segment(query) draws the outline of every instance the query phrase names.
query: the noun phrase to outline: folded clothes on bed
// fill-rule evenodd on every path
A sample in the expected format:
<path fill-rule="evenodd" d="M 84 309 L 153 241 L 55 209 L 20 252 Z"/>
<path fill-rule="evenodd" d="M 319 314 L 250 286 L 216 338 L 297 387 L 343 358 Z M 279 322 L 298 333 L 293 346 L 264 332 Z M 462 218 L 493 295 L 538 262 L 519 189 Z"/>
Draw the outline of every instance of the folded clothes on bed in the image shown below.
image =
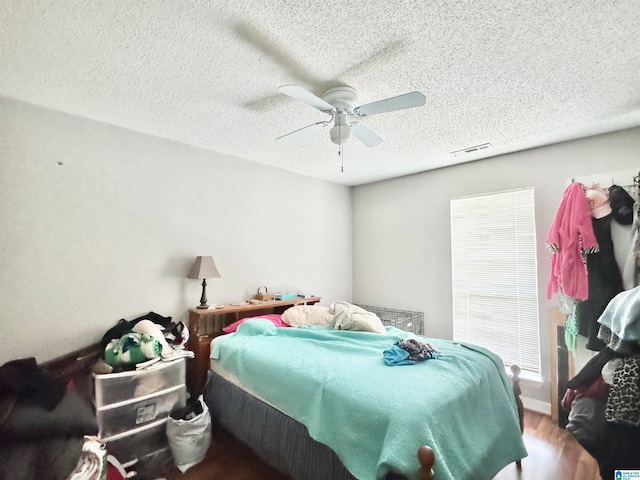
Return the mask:
<path fill-rule="evenodd" d="M 406 339 L 395 343 L 393 346 L 383 352 L 383 356 L 385 364 L 390 366 L 401 365 L 409 365 L 417 363 L 424 360 L 439 358 L 440 352 L 428 343 L 424 343 L 414 339 Z"/>

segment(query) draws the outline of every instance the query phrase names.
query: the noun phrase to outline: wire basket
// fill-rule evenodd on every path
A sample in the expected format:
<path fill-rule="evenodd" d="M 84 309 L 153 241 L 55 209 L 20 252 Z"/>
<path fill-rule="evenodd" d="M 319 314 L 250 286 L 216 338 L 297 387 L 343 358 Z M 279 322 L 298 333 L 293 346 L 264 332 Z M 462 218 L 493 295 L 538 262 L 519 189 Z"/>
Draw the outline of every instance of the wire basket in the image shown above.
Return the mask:
<path fill-rule="evenodd" d="M 424 313 L 420 312 L 387 308 L 360 304 L 356 304 L 364 309 L 377 315 L 385 326 L 392 326 L 402 330 L 411 332 L 420 335 L 424 335 Z"/>

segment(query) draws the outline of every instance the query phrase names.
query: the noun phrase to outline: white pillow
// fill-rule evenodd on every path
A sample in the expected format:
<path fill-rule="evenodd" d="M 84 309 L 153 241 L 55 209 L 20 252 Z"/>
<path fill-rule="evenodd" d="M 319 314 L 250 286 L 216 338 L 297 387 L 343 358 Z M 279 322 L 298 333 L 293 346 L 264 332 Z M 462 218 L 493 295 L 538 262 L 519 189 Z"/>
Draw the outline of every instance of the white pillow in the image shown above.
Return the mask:
<path fill-rule="evenodd" d="M 353 313 L 340 325 L 335 327 L 344 330 L 360 331 L 371 332 L 386 335 L 387 332 L 378 316 L 370 312 L 363 313 Z"/>
<path fill-rule="evenodd" d="M 297 305 L 299 306 L 294 306 L 284 311 L 281 317 L 282 321 L 291 326 L 333 326 L 334 322 L 334 315 L 329 311 L 329 307 L 314 305 Z"/>
<path fill-rule="evenodd" d="M 386 335 L 387 333 L 381 320 L 375 313 L 367 311 L 360 307 L 346 302 L 339 301 L 331 303 L 330 310 L 335 314 L 335 324 L 333 328 L 343 330 L 362 331 L 382 334 Z"/>

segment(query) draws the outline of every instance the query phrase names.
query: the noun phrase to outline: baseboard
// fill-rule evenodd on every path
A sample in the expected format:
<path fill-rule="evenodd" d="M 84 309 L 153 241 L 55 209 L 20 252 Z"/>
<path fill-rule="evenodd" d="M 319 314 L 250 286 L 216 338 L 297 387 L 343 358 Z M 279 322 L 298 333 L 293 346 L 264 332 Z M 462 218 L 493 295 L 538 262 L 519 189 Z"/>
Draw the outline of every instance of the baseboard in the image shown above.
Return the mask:
<path fill-rule="evenodd" d="M 522 400 L 524 408 L 544 414 L 551 415 L 551 403 L 539 400 L 526 397 L 522 397 Z"/>

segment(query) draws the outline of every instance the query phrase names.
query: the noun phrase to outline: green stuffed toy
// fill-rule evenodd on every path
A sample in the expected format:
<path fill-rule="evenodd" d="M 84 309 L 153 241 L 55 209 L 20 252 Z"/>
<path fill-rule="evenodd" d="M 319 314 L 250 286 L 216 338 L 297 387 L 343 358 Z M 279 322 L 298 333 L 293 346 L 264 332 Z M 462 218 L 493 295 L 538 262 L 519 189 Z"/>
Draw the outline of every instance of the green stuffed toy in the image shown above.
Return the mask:
<path fill-rule="evenodd" d="M 162 346 L 156 338 L 150 335 L 138 333 L 127 333 L 120 338 L 111 340 L 105 348 L 105 361 L 113 367 L 130 365 L 134 365 L 160 356 L 162 352 Z"/>

